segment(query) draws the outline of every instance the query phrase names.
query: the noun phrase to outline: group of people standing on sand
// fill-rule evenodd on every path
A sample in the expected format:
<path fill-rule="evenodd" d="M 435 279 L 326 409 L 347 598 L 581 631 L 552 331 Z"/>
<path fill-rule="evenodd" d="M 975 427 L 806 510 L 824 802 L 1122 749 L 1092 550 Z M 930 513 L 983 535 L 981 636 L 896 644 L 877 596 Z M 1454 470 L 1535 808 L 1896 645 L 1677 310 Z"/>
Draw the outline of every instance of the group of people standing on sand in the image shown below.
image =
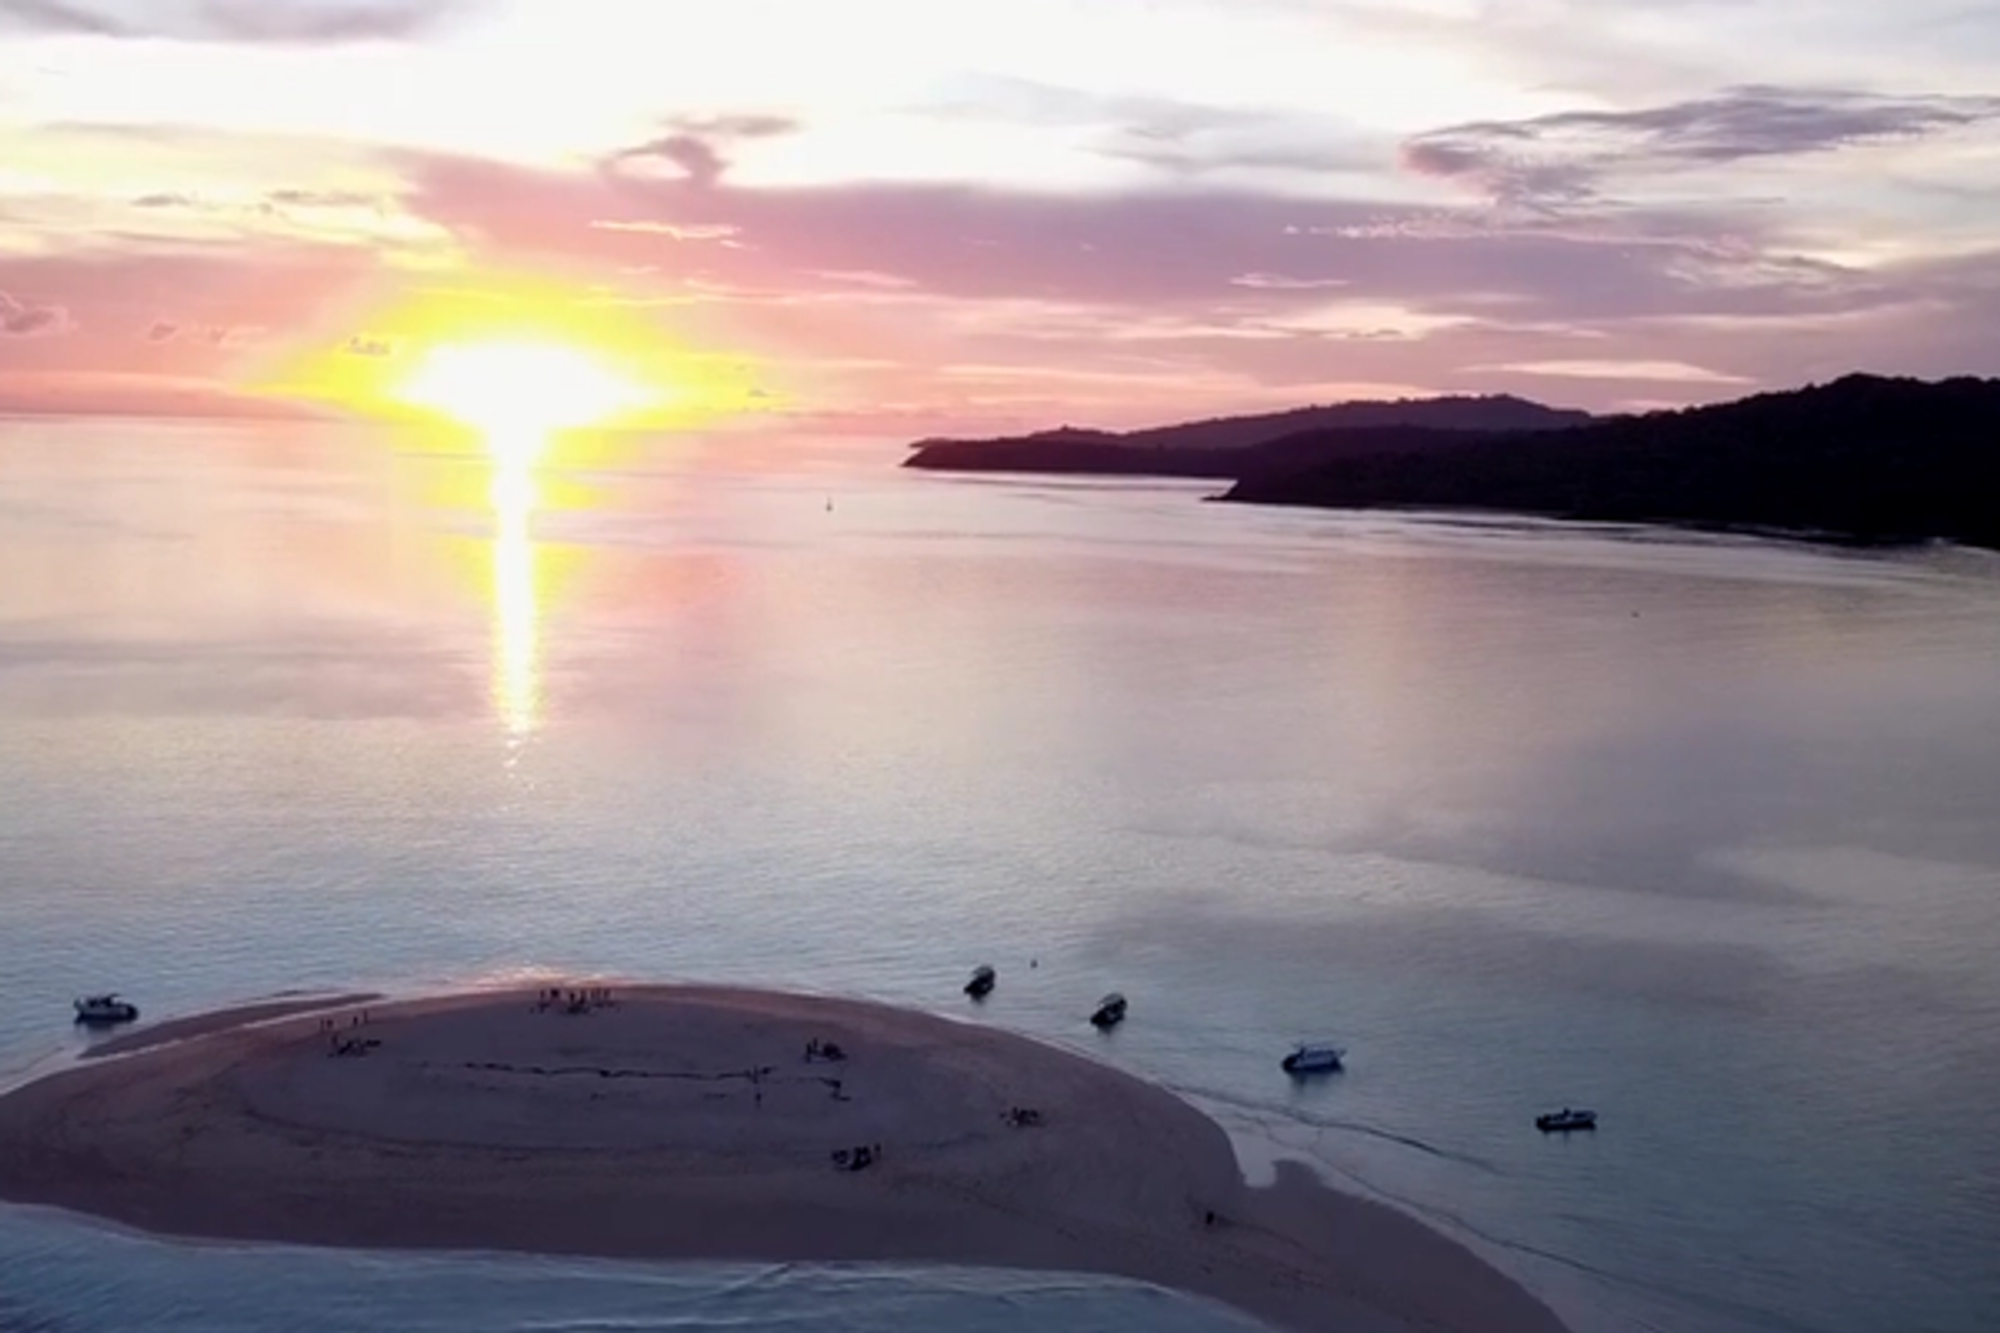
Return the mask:
<path fill-rule="evenodd" d="M 598 1008 L 615 1006 L 611 989 L 606 987 L 567 988 L 547 986 L 539 991 L 535 1008 L 538 1013 L 555 1007 L 571 1014 L 586 1013 Z"/>
<path fill-rule="evenodd" d="M 319 1031 L 329 1039 L 329 1056 L 357 1056 L 381 1045 L 381 1040 L 372 1037 L 342 1036 L 343 1027 L 335 1017 L 321 1017 Z M 366 1026 L 370 1020 L 369 1010 L 364 1009 L 347 1016 L 346 1030 Z"/>

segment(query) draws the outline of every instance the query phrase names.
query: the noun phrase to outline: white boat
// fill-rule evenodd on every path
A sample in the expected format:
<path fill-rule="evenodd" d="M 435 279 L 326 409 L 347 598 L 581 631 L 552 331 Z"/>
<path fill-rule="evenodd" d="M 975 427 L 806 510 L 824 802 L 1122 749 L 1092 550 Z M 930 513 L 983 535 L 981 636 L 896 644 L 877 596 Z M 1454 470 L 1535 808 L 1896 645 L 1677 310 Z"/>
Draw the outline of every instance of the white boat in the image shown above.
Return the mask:
<path fill-rule="evenodd" d="M 113 994 L 107 993 L 83 997 L 74 1001 L 77 1022 L 92 1025 L 106 1025 L 135 1021 L 139 1015 L 137 1007 Z"/>
<path fill-rule="evenodd" d="M 1297 1074 L 1337 1071 L 1343 1069 L 1344 1049 L 1328 1044 L 1301 1043 L 1281 1060 L 1281 1067 L 1286 1073 Z"/>
<path fill-rule="evenodd" d="M 1545 1133 L 1578 1130 L 1595 1130 L 1598 1114 L 1594 1111 L 1564 1107 L 1560 1111 L 1538 1115 L 1535 1120 L 1536 1128 Z"/>
<path fill-rule="evenodd" d="M 1122 1021 L 1126 1015 L 1127 1001 L 1121 994 L 1114 992 L 1103 997 L 1090 1018 L 1090 1022 L 1101 1029 L 1111 1027 Z"/>
<path fill-rule="evenodd" d="M 975 999 L 982 998 L 993 990 L 996 983 L 995 969 L 988 965 L 982 965 L 975 970 L 963 989 L 965 994 Z"/>

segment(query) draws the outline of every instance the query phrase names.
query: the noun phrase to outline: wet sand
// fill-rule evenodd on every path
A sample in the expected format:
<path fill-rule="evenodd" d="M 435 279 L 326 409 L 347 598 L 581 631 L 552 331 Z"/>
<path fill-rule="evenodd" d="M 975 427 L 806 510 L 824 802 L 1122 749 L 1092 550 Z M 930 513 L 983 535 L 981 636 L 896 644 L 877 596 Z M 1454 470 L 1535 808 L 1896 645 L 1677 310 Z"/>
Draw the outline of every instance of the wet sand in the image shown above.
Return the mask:
<path fill-rule="evenodd" d="M 236 1028 L 298 1014 L 342 1008 L 381 999 L 377 992 L 355 992 L 329 996 L 274 999 L 164 1022 L 128 1028 L 85 1049 L 81 1058 L 92 1059 L 131 1053 L 232 1028 Z"/>
<path fill-rule="evenodd" d="M 1553 1313 L 1460 1245 L 1393 1210 L 1321 1187 L 1303 1168 L 1283 1169 L 1272 1187 L 1247 1187 L 1223 1130 L 1171 1093 L 1084 1058 L 1008 1033 L 866 1003 L 736 989 L 618 988 L 610 1005 L 540 1007 L 535 991 L 477 994 L 296 1016 L 240 1027 L 265 1005 L 196 1020 L 127 1054 L 48 1077 L 0 1098 L 0 1199 L 62 1207 L 169 1234 L 387 1248 L 493 1249 L 668 1259 L 936 1262 L 1114 1274 L 1206 1296 L 1293 1331 L 1561 1333 Z M 880 1145 L 865 1170 L 839 1169 L 835 1152 Z M 837 1043 L 845 1059 L 807 1059 L 811 1041 Z M 1039 1111 L 1040 1124 L 1014 1125 L 1006 1113 L 1018 1105 Z"/>

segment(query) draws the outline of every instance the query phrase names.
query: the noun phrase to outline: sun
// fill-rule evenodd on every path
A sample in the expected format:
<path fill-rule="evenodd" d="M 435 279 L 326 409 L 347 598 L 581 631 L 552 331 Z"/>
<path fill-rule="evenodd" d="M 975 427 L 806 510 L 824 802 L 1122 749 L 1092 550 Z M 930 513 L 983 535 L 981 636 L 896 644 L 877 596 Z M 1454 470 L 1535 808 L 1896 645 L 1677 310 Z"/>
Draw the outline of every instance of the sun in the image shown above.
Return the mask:
<path fill-rule="evenodd" d="M 444 343 L 427 351 L 397 394 L 404 402 L 449 416 L 496 439 L 529 439 L 545 436 L 548 432 L 593 425 L 652 404 L 656 398 L 584 351 L 558 344 L 529 342 Z"/>

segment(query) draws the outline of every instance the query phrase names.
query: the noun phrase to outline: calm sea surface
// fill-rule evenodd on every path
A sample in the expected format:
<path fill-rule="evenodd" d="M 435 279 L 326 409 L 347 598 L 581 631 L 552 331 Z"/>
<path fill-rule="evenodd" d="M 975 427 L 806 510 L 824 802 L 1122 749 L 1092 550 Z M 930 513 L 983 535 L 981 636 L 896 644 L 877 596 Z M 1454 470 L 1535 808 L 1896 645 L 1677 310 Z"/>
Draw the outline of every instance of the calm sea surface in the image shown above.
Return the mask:
<path fill-rule="evenodd" d="M 0 1037 L 0 1079 L 54 1066 L 75 1049 L 68 998 L 115 986 L 159 1016 L 291 990 L 366 984 L 396 992 L 560 972 L 745 982 L 861 994 L 960 1014 L 963 974 L 991 961 L 1002 983 L 980 1018 L 1078 1047 L 1175 1087 L 1224 1120 L 1255 1172 L 1282 1154 L 1452 1231 L 1543 1294 L 1582 1331 L 1992 1333 L 2000 1303 L 2000 560 L 1959 551 L 1876 556 L 1650 533 L 1203 506 L 1200 486 L 913 477 L 880 451 L 679 442 L 559 454 L 532 475 L 412 438 L 348 428 L 0 422 Z M 654 1267 L 169 1244 L 0 1208 L 0 1330 L 950 1329 L 1216 1333 L 1249 1325 L 1210 1306 L 1094 1279 L 870 1270 Z M 1296 1088 L 1275 1067 L 1289 1041 L 1323 1036 L 1351 1048 L 1346 1075 Z M 1542 1138 L 1531 1115 L 1568 1102 L 1601 1110 L 1595 1137 Z M 1109 988 L 1131 997 L 1133 1020 L 1101 1040 L 1081 1018 Z"/>

